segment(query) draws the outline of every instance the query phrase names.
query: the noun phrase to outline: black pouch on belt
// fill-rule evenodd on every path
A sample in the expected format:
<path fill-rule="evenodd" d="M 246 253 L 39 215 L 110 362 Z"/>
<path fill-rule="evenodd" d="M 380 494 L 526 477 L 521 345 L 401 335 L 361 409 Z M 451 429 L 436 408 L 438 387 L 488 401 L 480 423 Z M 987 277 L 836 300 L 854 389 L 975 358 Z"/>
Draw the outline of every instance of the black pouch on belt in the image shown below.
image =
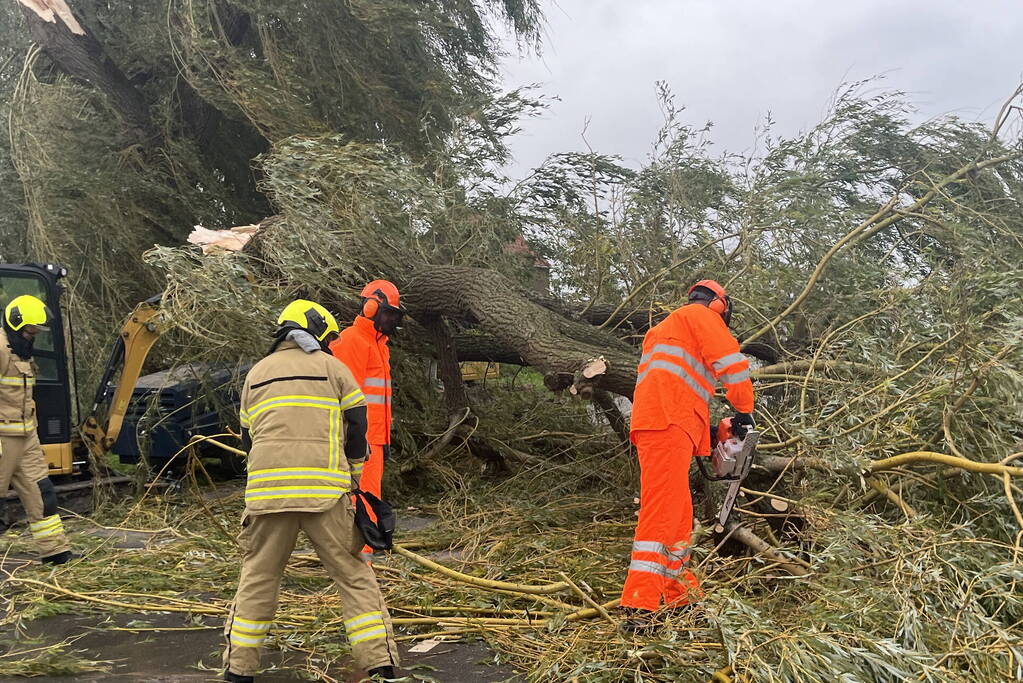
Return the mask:
<path fill-rule="evenodd" d="M 393 546 L 393 535 L 396 523 L 396 517 L 393 509 L 389 504 L 370 493 L 356 488 L 352 493 L 355 500 L 355 524 L 364 537 L 366 544 L 375 550 L 390 550 Z M 373 514 L 370 516 L 370 508 Z"/>

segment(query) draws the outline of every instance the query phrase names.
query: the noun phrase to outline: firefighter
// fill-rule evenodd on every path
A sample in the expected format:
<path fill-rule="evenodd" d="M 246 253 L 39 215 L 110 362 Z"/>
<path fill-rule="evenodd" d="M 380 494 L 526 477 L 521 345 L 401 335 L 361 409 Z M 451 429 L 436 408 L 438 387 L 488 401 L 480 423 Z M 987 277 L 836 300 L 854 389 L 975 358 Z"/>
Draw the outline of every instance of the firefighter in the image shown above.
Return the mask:
<path fill-rule="evenodd" d="M 34 296 L 24 295 L 15 298 L 5 308 L 0 333 L 0 423 L 0 493 L 5 493 L 9 486 L 13 487 L 22 503 L 42 563 L 63 564 L 73 558 L 57 508 L 58 504 L 55 487 L 48 477 L 48 467 L 38 436 L 33 388 L 35 383 L 35 365 L 32 359 L 34 342 L 37 334 L 47 330 L 50 314 L 44 302 Z"/>
<path fill-rule="evenodd" d="M 349 370 L 329 353 L 328 344 L 338 333 L 337 321 L 326 309 L 312 301 L 298 300 L 288 305 L 279 317 L 274 343 L 268 355 L 249 371 L 243 387 L 240 410 L 243 441 L 249 449 L 245 508 L 238 540 L 242 553 L 242 566 L 236 595 L 225 629 L 225 681 L 252 682 L 277 605 L 280 579 L 301 530 L 310 540 L 325 569 L 337 585 L 343 602 L 344 624 L 356 663 L 374 677 L 393 678 L 399 662 L 390 619 L 372 569 L 360 558 L 365 539 L 355 526 L 353 506 L 348 493 L 360 484 L 356 472 L 366 459 L 366 401 Z"/>
<path fill-rule="evenodd" d="M 687 567 L 693 522 L 689 474 L 692 457 L 710 455 L 709 407 L 717 382 L 724 386 L 727 398 L 737 412 L 732 422 L 735 435 L 742 438 L 753 425 L 754 397 L 748 362 L 728 328 L 733 306 L 723 287 L 713 280 L 703 280 L 690 287 L 687 303 L 646 332 L 638 372 L 631 419 L 631 439 L 637 449 L 641 472 L 640 512 L 620 606 L 627 611 L 626 626 L 637 631 L 653 626 L 653 613 L 663 605 L 673 609 L 687 606 L 701 595 L 698 580 Z"/>
<path fill-rule="evenodd" d="M 368 422 L 367 439 L 371 451 L 361 476 L 361 488 L 383 499 L 381 492 L 384 463 L 391 455 L 392 387 L 388 339 L 399 328 L 405 312 L 400 306 L 398 288 L 387 280 L 376 280 L 367 284 L 361 292 L 362 308 L 351 326 L 342 331 L 338 339 L 330 346 L 331 352 L 349 368 L 366 397 Z M 369 562 L 372 558 L 372 549 L 367 546 L 364 550 L 364 558 Z"/>

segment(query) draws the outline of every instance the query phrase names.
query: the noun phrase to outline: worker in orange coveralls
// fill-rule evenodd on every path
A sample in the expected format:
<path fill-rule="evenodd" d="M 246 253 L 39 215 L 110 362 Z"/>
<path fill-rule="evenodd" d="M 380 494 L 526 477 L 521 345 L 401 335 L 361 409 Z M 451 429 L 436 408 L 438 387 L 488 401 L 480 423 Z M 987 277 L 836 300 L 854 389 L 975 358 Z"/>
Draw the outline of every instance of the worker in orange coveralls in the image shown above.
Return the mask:
<path fill-rule="evenodd" d="M 672 609 L 687 606 L 701 595 L 698 579 L 687 568 L 693 524 L 689 471 L 692 457 L 710 455 L 709 405 L 718 382 L 724 386 L 727 398 L 737 412 L 732 421 L 733 431 L 740 439 L 753 427 L 754 394 L 747 361 L 728 327 L 733 306 L 723 287 L 713 280 L 702 280 L 689 289 L 688 304 L 676 310 L 646 333 L 633 401 L 631 439 L 637 449 L 641 470 L 641 503 L 628 574 L 620 604 L 627 614 L 624 626 L 636 632 L 654 627 L 653 614 L 664 605 Z"/>
<path fill-rule="evenodd" d="M 353 471 L 353 475 L 361 476 L 360 487 L 380 498 L 384 463 L 390 457 L 392 416 L 392 387 L 388 339 L 400 326 L 404 313 L 399 301 L 399 291 L 395 285 L 385 280 L 376 280 L 367 284 L 361 292 L 362 308 L 353 325 L 341 331 L 339 338 L 330 345 L 331 353 L 349 368 L 365 395 L 367 407 L 369 456 L 361 473 Z M 362 551 L 367 562 L 372 560 L 372 549 L 367 545 Z"/>

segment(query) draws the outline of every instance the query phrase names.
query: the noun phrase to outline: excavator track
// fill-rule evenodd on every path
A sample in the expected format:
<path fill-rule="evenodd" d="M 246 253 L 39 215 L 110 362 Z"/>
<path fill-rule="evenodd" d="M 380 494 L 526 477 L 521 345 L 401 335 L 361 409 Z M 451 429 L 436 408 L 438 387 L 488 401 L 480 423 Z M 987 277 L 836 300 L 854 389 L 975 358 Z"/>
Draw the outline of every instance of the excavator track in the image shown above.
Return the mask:
<path fill-rule="evenodd" d="M 132 478 L 124 476 L 91 478 L 63 483 L 57 483 L 55 487 L 57 494 L 60 508 L 85 515 L 92 512 L 94 503 L 93 492 L 98 488 L 106 488 L 115 493 L 127 493 L 132 483 Z M 15 492 L 12 490 L 0 495 L 0 532 L 25 519 L 24 510 Z"/>

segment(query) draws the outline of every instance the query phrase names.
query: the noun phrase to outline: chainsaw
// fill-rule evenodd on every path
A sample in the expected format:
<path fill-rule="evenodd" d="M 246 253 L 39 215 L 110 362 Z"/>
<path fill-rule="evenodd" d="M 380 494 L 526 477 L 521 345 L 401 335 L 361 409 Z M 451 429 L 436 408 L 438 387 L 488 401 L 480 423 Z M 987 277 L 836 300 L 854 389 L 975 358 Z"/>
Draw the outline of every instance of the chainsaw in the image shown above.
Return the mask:
<path fill-rule="evenodd" d="M 716 519 L 715 532 L 722 533 L 734 507 L 740 489 L 752 466 L 760 433 L 753 429 L 748 430 L 743 438 L 736 437 L 732 429 L 732 418 L 727 418 L 720 421 L 713 440 L 714 444 L 711 456 L 711 467 L 713 474 L 708 473 L 702 457 L 696 457 L 697 463 L 704 477 L 711 481 L 728 481 L 730 484 Z"/>

